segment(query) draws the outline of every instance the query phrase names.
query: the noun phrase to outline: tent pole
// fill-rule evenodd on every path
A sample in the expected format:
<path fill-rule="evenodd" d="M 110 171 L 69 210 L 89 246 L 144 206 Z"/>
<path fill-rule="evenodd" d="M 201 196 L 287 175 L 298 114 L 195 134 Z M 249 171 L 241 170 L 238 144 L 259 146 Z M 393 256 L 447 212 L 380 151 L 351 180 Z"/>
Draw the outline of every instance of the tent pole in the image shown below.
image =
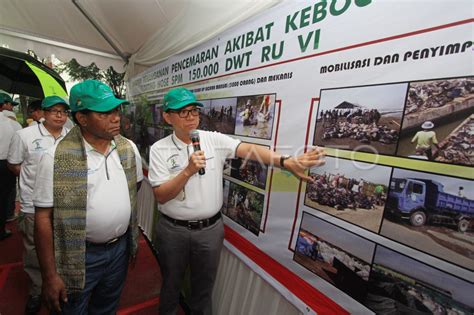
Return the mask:
<path fill-rule="evenodd" d="M 78 1 L 79 0 L 71 0 L 72 2 L 84 16 L 93 26 L 108 43 L 122 59 L 125 63 L 127 63 L 130 56 L 119 49 L 110 38 L 93 19 L 89 16 L 85 10 Z"/>

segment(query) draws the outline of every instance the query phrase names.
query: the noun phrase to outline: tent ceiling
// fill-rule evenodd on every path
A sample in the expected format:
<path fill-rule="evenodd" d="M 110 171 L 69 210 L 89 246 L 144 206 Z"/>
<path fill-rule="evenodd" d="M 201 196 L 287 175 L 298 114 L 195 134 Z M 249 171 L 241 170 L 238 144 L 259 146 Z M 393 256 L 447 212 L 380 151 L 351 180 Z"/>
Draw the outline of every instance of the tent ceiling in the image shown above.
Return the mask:
<path fill-rule="evenodd" d="M 29 0 L 0 0 L 1 5 L 0 16 L 0 44 L 16 50 L 31 49 L 43 57 L 53 52 L 60 60 L 68 60 L 74 57 L 82 64 L 88 64 L 93 61 L 101 67 L 112 65 L 120 71 L 124 64 L 123 57 L 134 55 L 133 61 L 138 65 L 148 67 L 174 54 L 190 48 L 255 14 L 281 1 L 279 0 L 154 0 Z M 101 34 L 98 29 L 103 33 L 110 43 Z"/>

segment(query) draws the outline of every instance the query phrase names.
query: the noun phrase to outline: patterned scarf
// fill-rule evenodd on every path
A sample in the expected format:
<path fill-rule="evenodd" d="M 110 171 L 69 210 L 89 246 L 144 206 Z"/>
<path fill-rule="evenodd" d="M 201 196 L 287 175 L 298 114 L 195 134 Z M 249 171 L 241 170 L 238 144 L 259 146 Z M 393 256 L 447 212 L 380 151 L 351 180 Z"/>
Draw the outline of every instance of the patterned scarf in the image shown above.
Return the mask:
<path fill-rule="evenodd" d="M 85 259 L 87 188 L 87 157 L 80 128 L 77 126 L 72 129 L 58 145 L 55 153 L 54 166 L 54 202 L 53 221 L 54 231 L 53 235 L 56 266 L 58 273 L 62 278 L 69 293 L 76 293 L 83 290 L 85 283 Z M 114 139 L 123 169 L 127 180 L 131 205 L 131 216 L 129 226 L 129 243 L 130 255 L 135 256 L 137 249 L 138 227 L 136 209 L 136 164 L 134 150 L 126 138 L 119 135 Z"/>

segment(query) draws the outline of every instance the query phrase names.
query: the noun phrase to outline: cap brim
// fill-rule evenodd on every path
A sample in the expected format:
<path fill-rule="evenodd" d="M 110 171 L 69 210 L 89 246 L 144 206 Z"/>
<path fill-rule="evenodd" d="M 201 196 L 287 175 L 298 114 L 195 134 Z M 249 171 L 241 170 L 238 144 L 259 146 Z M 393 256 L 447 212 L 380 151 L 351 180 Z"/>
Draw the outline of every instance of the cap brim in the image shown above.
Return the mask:
<path fill-rule="evenodd" d="M 91 111 L 100 112 L 107 112 L 114 109 L 119 106 L 122 105 L 129 105 L 130 103 L 129 101 L 121 99 L 116 98 L 112 98 L 110 99 L 95 108 L 90 108 Z"/>
<path fill-rule="evenodd" d="M 49 104 L 45 106 L 41 105 L 41 109 L 44 109 L 49 108 L 56 105 L 63 105 L 67 107 L 68 109 L 70 108 L 69 104 L 68 104 L 65 102 L 54 102 L 56 103 Z"/>

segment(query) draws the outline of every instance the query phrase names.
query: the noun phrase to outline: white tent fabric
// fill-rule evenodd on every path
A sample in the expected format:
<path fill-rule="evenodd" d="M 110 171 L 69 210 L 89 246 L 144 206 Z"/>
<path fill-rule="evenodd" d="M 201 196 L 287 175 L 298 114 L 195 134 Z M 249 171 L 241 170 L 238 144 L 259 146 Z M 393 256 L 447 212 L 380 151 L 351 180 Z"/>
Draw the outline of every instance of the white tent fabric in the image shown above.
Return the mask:
<path fill-rule="evenodd" d="M 69 60 L 75 57 L 82 65 L 89 65 L 92 61 L 102 68 L 112 66 L 119 71 L 123 71 L 126 57 L 131 57 L 127 72 L 131 76 L 175 54 L 191 48 L 217 35 L 221 32 L 276 4 L 282 0 L 139 0 L 133 1 L 119 0 L 0 0 L 0 45 L 20 51 L 33 50 L 42 58 L 53 53 L 61 60 Z M 93 24 L 109 39 L 110 44 L 103 37 Z"/>

